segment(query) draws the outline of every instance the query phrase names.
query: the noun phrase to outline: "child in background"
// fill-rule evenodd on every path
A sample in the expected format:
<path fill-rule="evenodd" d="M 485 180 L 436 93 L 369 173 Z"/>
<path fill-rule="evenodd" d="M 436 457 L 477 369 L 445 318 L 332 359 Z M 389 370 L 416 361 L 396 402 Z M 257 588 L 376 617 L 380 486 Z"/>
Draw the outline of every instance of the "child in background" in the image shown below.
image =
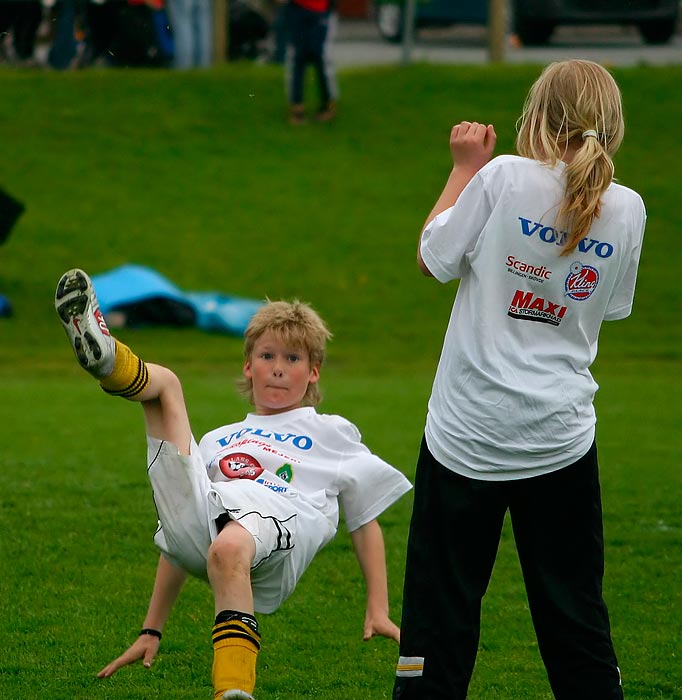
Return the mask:
<path fill-rule="evenodd" d="M 289 0 L 286 9 L 286 34 L 288 45 L 285 70 L 287 93 L 289 101 L 289 120 L 292 125 L 304 124 L 306 120 L 304 101 L 304 84 L 306 66 L 312 65 L 316 75 L 320 98 L 320 106 L 315 116 L 316 121 L 327 122 L 335 118 L 338 93 L 335 73 L 329 50 L 335 18 L 332 9 L 332 0 Z"/>

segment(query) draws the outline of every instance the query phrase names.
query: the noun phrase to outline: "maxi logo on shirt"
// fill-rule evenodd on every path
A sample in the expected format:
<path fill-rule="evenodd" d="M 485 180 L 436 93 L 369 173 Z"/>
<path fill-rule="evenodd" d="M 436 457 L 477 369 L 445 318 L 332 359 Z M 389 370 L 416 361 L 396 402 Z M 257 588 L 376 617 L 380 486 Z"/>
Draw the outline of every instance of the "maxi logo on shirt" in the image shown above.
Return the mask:
<path fill-rule="evenodd" d="M 547 226 L 519 216 L 522 233 L 529 238 L 537 234 L 537 236 L 542 242 L 550 244 L 555 244 L 559 246 L 563 246 L 567 237 L 567 232 L 559 231 L 551 226 Z M 593 253 L 600 258 L 608 258 L 614 253 L 614 246 L 609 243 L 603 242 L 590 238 L 584 238 L 577 245 L 576 250 L 583 253 Z"/>
<path fill-rule="evenodd" d="M 567 307 L 544 299 L 529 291 L 525 292 L 517 289 L 512 300 L 508 310 L 508 316 L 518 319 L 546 323 L 556 326 L 559 326 L 567 310 Z"/>
<path fill-rule="evenodd" d="M 298 435 L 291 433 L 280 433 L 268 431 L 261 428 L 255 428 L 246 427 L 227 436 L 218 439 L 217 443 L 223 447 L 230 445 L 233 441 L 238 440 L 245 435 L 258 436 L 265 439 L 271 439 L 279 443 L 290 443 L 301 450 L 310 450 L 313 445 L 313 441 L 311 437 L 303 435 Z"/>

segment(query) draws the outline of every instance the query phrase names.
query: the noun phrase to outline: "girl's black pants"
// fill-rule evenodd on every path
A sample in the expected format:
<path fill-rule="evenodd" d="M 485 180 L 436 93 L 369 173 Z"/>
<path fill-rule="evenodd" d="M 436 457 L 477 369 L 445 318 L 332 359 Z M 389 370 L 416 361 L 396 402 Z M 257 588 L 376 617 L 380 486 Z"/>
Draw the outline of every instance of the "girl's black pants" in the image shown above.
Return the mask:
<path fill-rule="evenodd" d="M 510 481 L 481 481 L 460 476 L 436 462 L 423 440 L 415 480 L 414 504 L 408 541 L 401 630 L 400 656 L 404 671 L 399 663 L 393 694 L 393 700 L 465 700 L 479 644 L 481 603 L 491 576 L 506 512 L 510 517 L 539 648 L 556 700 L 622 700 L 619 670 L 611 639 L 608 612 L 602 596 L 604 561 L 602 514 L 596 444 L 576 463 L 546 475 Z"/>

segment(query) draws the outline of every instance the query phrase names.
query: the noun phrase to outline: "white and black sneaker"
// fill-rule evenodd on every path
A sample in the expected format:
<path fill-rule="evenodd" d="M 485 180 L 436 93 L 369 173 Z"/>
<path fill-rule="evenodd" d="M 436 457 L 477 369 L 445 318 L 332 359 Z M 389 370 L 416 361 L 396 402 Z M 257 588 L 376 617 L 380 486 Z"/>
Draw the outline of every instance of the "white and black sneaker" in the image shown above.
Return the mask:
<path fill-rule="evenodd" d="M 225 691 L 222 697 L 223 700 L 255 700 L 255 698 L 250 694 L 244 691 L 236 689 Z"/>
<path fill-rule="evenodd" d="M 108 329 L 97 300 L 91 280 L 85 272 L 79 269 L 71 269 L 60 278 L 55 294 L 55 307 L 80 365 L 94 376 L 100 378 L 108 376 L 113 370 L 115 355 L 115 342 Z"/>

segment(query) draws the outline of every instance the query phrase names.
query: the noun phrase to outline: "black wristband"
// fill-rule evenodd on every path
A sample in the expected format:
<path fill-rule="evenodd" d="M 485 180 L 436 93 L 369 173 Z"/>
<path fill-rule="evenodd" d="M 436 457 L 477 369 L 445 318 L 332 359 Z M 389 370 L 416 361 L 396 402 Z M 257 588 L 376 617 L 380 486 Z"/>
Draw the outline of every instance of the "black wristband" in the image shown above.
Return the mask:
<path fill-rule="evenodd" d="M 151 628 L 144 628 L 140 631 L 139 636 L 146 635 L 150 635 L 155 637 L 159 639 L 160 641 L 162 638 L 162 633 L 158 630 Z"/>

